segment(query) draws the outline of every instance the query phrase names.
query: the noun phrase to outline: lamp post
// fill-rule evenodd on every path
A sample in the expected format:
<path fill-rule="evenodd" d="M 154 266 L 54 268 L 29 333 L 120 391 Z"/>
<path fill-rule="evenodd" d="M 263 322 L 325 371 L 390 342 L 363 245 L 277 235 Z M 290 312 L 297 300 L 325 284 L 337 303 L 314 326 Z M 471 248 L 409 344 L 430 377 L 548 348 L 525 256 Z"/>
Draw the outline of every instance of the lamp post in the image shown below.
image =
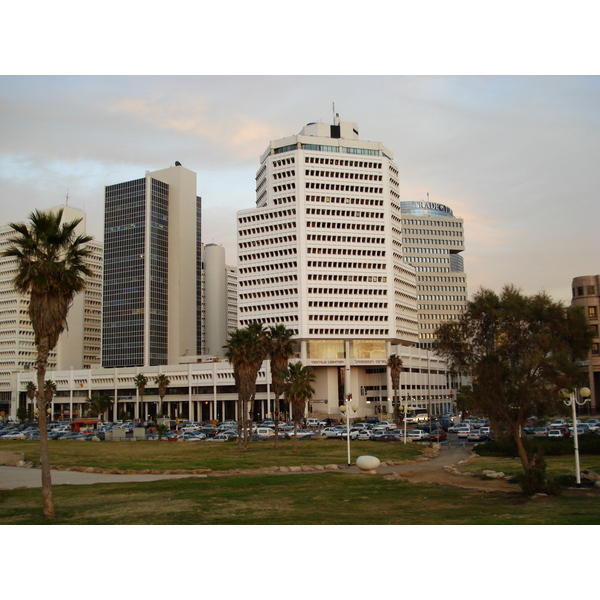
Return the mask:
<path fill-rule="evenodd" d="M 564 404 L 572 408 L 573 433 L 574 441 L 575 464 L 576 480 L 577 486 L 581 486 L 578 438 L 577 423 L 576 404 L 584 405 L 583 404 L 590 400 L 591 392 L 589 388 L 584 387 L 579 389 L 580 400 L 577 399 L 577 391 L 573 392 L 569 392 L 566 390 L 562 390 L 561 394 Z"/>
<path fill-rule="evenodd" d="M 405 398 L 404 407 L 404 437 L 403 441 L 405 445 L 407 442 L 407 417 L 408 401 L 408 397 Z M 411 407 L 414 400 L 414 399 L 411 398 Z"/>
<path fill-rule="evenodd" d="M 339 407 L 340 411 L 345 414 L 346 421 L 347 437 L 347 458 L 348 466 L 351 466 L 350 437 L 350 421 L 351 411 L 355 412 L 358 410 L 358 406 L 356 404 L 352 405 L 350 403 L 352 400 L 352 394 L 349 394 L 344 401 L 344 405 Z"/>

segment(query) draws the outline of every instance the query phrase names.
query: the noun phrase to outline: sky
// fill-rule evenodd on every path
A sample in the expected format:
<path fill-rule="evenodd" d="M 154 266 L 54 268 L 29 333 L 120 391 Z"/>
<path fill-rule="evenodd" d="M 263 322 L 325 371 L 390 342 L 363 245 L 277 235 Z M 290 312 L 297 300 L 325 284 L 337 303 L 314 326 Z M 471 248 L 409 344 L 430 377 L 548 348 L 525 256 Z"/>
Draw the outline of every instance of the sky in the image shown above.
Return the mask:
<path fill-rule="evenodd" d="M 463 254 L 469 294 L 483 286 L 497 291 L 511 282 L 528 294 L 545 291 L 555 299 L 570 303 L 573 276 L 600 274 L 598 237 L 600 174 L 600 77 L 593 75 L 279 75 L 5 75 L 0 77 L 0 197 L 3 223 L 27 220 L 29 212 L 67 203 L 86 212 L 88 233 L 102 240 L 104 186 L 143 177 L 145 172 L 169 167 L 177 161 L 197 173 L 198 191 L 203 203 L 203 242 L 224 245 L 228 264 L 236 265 L 236 211 L 255 206 L 254 180 L 260 157 L 271 140 L 296 134 L 309 122 L 332 123 L 334 109 L 342 120 L 358 123 L 361 139 L 381 142 L 392 151 L 399 173 L 402 201 L 429 199 L 449 206 L 464 222 L 466 248 Z"/>

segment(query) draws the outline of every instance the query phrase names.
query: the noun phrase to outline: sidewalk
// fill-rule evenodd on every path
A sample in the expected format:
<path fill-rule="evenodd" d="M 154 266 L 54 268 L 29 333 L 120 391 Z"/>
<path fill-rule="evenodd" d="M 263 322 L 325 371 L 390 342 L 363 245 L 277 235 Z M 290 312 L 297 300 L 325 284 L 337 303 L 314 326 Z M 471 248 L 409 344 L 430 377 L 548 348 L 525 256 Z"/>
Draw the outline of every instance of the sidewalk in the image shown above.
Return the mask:
<path fill-rule="evenodd" d="M 192 477 L 207 477 L 216 475 L 196 474 L 114 474 L 88 473 L 72 471 L 51 470 L 52 485 L 86 485 L 100 483 L 145 482 Z M 438 457 L 427 461 L 422 461 L 396 466 L 382 466 L 377 469 L 377 473 L 384 474 L 421 471 L 441 470 L 444 466 L 455 464 L 467 458 L 470 454 L 470 450 L 461 446 L 454 446 L 450 448 L 442 445 L 442 451 Z M 41 488 L 41 469 L 7 466 L 0 466 L 0 491 L 21 488 Z M 360 473 L 359 469 L 355 466 L 339 470 L 345 473 Z M 312 471 L 318 473 L 324 471 Z"/>

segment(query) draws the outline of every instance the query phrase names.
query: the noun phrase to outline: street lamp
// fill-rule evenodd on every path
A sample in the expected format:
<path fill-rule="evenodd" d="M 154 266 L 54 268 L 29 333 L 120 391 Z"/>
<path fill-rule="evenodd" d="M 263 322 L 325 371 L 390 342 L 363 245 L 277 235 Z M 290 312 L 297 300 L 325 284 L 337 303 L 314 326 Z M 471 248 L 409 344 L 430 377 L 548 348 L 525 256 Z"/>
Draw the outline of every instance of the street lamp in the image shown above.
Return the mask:
<path fill-rule="evenodd" d="M 590 400 L 591 392 L 589 388 L 585 387 L 579 389 L 580 400 L 577 399 L 577 392 L 570 392 L 566 390 L 561 390 L 561 396 L 565 405 L 572 407 L 572 412 L 573 432 L 574 442 L 575 464 L 576 480 L 577 486 L 581 485 L 578 438 L 576 408 L 576 404 L 582 405 Z"/>
<path fill-rule="evenodd" d="M 347 435 L 347 456 L 348 466 L 351 466 L 350 439 L 350 423 L 351 411 L 355 413 L 358 409 L 358 404 L 349 405 L 352 400 L 352 396 L 350 393 L 344 401 L 344 405 L 339 407 L 340 411 L 345 414 L 346 421 Z"/>

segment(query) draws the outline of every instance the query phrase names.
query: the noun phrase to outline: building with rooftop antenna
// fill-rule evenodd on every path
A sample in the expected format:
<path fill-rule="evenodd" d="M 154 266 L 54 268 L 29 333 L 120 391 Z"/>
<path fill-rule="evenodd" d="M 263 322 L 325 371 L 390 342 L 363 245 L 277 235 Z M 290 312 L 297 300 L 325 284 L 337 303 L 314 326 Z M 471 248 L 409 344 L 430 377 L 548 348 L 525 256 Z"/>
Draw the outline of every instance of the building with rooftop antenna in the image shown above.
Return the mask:
<path fill-rule="evenodd" d="M 360 140 L 357 123 L 343 122 L 335 115 L 333 124 L 308 123 L 299 134 L 271 141 L 261 157 L 256 177 L 256 208 L 238 211 L 238 321 L 241 328 L 256 320 L 267 327 L 282 324 L 294 331 L 298 347 L 296 358 L 318 370 L 316 402 L 323 413 L 337 413 L 337 404 L 351 396 L 361 403 L 360 415 L 373 415 L 377 401 L 391 409 L 391 382 L 386 367 L 388 357 L 395 353 L 405 357 L 415 371 L 428 375 L 405 385 L 406 396 L 426 385 L 431 389 L 446 389 L 445 364 L 439 367 L 435 358 L 416 355 L 411 348 L 418 342 L 416 269 L 405 260 L 402 246 L 401 215 L 398 173 L 391 151 L 379 142 Z M 433 360 L 436 368 L 429 370 Z"/>

